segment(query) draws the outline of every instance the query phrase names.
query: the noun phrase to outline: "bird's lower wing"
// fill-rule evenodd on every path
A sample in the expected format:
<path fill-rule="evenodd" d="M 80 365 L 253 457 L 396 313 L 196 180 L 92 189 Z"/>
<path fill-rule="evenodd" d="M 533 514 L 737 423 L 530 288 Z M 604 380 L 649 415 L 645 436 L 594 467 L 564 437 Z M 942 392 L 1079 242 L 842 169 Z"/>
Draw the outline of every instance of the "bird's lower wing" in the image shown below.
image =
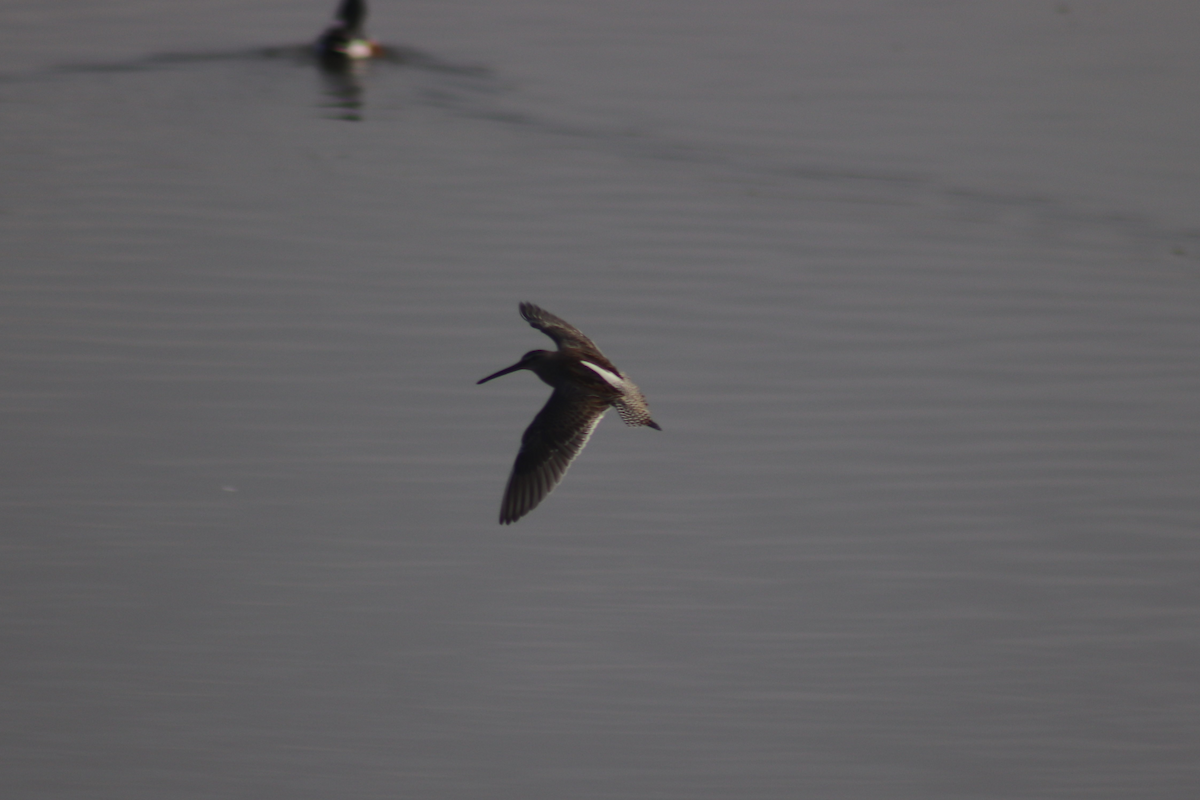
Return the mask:
<path fill-rule="evenodd" d="M 514 522 L 536 507 L 561 481 L 569 466 L 587 442 L 609 405 L 608 401 L 599 398 L 565 394 L 557 389 L 523 434 L 522 443 L 506 488 L 499 521 L 504 525 Z"/>

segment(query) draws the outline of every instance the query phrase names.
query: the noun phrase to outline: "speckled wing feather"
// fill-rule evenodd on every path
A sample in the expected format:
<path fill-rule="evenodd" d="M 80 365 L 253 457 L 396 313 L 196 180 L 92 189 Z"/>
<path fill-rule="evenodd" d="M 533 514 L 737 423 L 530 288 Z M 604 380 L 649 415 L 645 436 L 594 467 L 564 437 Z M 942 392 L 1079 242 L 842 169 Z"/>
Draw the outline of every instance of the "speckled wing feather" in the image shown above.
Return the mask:
<path fill-rule="evenodd" d="M 569 466 L 583 448 L 609 405 L 609 400 L 556 390 L 523 434 L 522 443 L 503 497 L 500 518 L 501 524 L 509 524 L 518 520 L 538 505 L 561 481 Z"/>
<path fill-rule="evenodd" d="M 631 427 L 646 426 L 662 431 L 661 427 L 652 420 L 650 411 L 644 396 L 636 387 L 630 384 L 630 390 L 622 398 L 615 400 L 613 404 L 624 423 Z"/>
<path fill-rule="evenodd" d="M 559 317 L 531 303 L 522 302 L 519 307 L 521 315 L 530 325 L 549 336 L 559 348 L 574 348 L 590 352 L 600 356 L 604 361 L 604 365 L 611 366 L 595 344 L 583 333 Z"/>

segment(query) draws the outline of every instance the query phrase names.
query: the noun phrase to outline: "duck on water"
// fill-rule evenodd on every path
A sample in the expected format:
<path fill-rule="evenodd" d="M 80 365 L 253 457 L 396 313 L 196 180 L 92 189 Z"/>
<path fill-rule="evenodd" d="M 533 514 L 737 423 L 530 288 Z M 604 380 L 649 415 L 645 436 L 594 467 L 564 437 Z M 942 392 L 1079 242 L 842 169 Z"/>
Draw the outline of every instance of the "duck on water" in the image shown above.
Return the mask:
<path fill-rule="evenodd" d="M 365 0 L 343 0 L 336 11 L 334 21 L 321 35 L 314 44 L 318 57 L 331 61 L 368 59 L 382 54 L 382 47 L 366 35 L 364 27 L 367 9 Z"/>

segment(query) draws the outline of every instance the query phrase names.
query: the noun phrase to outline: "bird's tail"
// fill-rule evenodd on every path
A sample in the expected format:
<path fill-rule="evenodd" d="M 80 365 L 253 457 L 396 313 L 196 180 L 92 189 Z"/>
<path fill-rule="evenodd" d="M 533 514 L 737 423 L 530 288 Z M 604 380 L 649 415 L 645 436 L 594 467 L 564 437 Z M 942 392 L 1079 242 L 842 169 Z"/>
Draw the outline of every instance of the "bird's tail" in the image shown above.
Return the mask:
<path fill-rule="evenodd" d="M 662 430 L 660 426 L 652 420 L 649 408 L 644 398 L 640 397 L 627 397 L 612 403 L 625 424 L 632 427 L 647 426 L 658 430 Z"/>

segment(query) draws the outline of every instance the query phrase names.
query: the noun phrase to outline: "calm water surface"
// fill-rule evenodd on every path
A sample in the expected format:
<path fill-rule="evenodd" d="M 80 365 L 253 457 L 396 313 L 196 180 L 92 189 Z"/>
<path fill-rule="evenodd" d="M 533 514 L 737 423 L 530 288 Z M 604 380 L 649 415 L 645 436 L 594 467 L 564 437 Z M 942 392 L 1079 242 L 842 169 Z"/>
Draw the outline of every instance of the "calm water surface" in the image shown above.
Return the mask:
<path fill-rule="evenodd" d="M 1200 483 L 1200 205 L 1198 7 L 1191 3 L 614 2 L 374 2 L 370 29 L 409 58 L 348 77 L 324 75 L 297 50 L 325 24 L 333 2 L 8 2 L 0 11 L 0 218 L 3 591 L 0 778 L 6 798 L 974 798 L 1194 798 L 1200 790 Z M 497 526 L 499 498 L 520 434 L 548 392 L 528 373 L 476 387 L 473 382 L 548 342 L 515 314 L 527 298 L 586 330 L 645 390 L 664 433 L 604 422 L 562 486 L 518 526 Z"/>

